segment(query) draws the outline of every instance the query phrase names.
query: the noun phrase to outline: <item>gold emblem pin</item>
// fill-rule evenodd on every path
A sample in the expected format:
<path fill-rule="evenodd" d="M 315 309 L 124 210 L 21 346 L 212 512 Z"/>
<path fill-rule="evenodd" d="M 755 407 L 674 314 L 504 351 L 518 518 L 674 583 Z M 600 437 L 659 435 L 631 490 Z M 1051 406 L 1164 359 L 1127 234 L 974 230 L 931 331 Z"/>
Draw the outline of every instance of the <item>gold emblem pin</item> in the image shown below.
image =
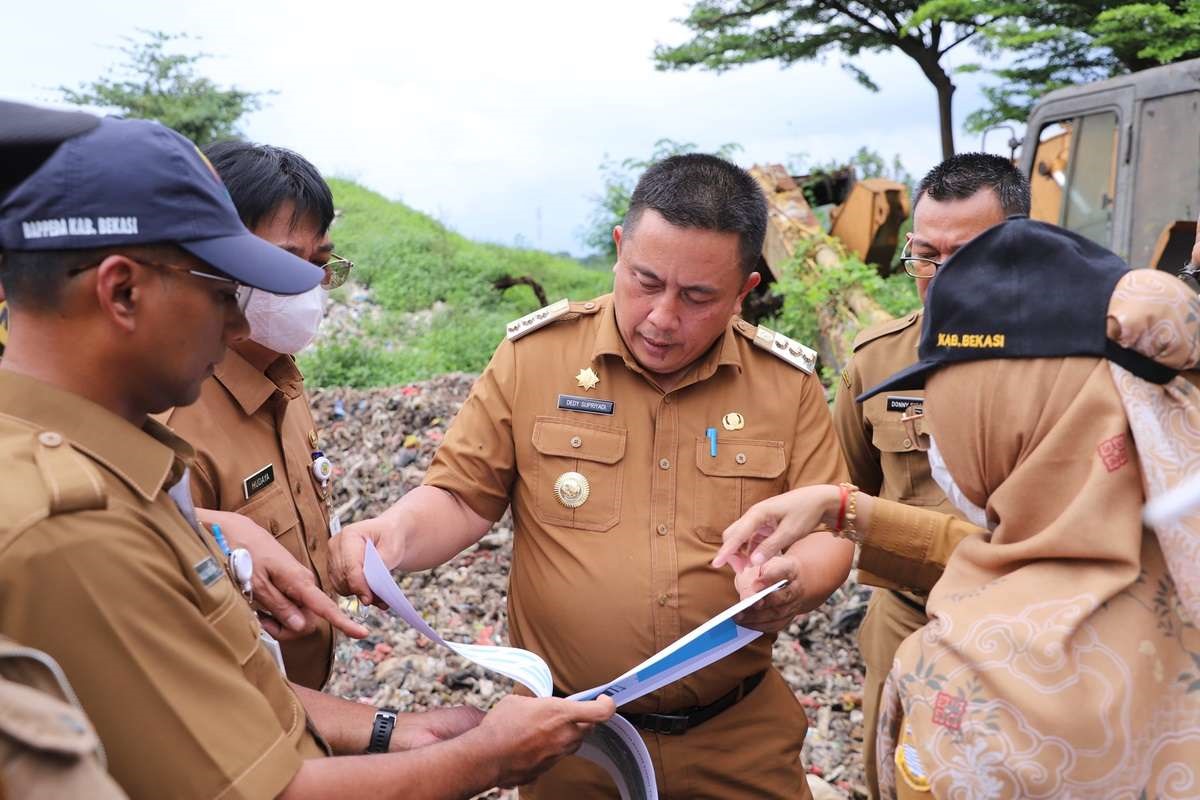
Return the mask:
<path fill-rule="evenodd" d="M 722 424 L 725 430 L 730 431 L 742 430 L 745 426 L 745 420 L 743 415 L 737 412 L 729 412 L 722 419 Z"/>
<path fill-rule="evenodd" d="M 575 377 L 577 381 L 578 386 L 586 390 L 592 390 L 599 382 L 599 376 L 589 367 L 581 369 Z"/>
<path fill-rule="evenodd" d="M 311 430 L 309 434 L 310 445 L 312 449 L 316 449 L 318 441 L 318 436 L 315 430 Z"/>
<path fill-rule="evenodd" d="M 566 472 L 558 477 L 554 486 L 554 493 L 556 498 L 563 506 L 574 509 L 584 505 L 590 493 L 590 483 L 585 476 L 577 472 Z"/>

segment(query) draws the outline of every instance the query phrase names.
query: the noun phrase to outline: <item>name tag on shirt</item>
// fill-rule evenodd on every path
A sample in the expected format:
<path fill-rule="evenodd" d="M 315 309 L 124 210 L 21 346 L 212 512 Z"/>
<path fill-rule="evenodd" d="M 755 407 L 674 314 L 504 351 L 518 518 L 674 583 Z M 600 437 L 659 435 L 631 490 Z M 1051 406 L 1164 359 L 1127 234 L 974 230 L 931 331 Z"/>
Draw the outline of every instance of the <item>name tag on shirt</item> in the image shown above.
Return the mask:
<path fill-rule="evenodd" d="M 219 566 L 214 557 L 210 556 L 194 565 L 194 569 L 205 587 L 211 586 L 219 580 L 224 573 L 223 569 Z"/>
<path fill-rule="evenodd" d="M 560 394 L 558 398 L 558 409 L 606 415 L 613 415 L 615 406 L 614 401 L 585 397 Z"/>
<path fill-rule="evenodd" d="M 892 396 L 887 396 L 886 401 L 886 410 L 889 412 L 905 412 L 912 406 L 919 406 L 924 404 L 924 397 Z"/>
<path fill-rule="evenodd" d="M 275 476 L 273 464 L 268 464 L 243 480 L 244 496 L 247 501 L 256 494 L 266 488 L 274 482 Z"/>

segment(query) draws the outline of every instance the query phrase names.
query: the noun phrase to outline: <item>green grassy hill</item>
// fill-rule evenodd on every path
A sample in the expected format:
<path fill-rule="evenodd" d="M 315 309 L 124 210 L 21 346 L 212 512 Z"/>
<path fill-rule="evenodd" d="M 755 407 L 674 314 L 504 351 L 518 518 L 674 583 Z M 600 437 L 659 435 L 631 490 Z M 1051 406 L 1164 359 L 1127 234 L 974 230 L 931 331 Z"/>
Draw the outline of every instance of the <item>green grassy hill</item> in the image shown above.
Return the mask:
<path fill-rule="evenodd" d="M 540 307 L 530 287 L 518 286 L 499 292 L 491 285 L 496 278 L 530 276 L 543 286 L 551 303 L 559 298 L 586 299 L 611 289 L 611 272 L 587 269 L 577 262 L 538 251 L 476 243 L 455 234 L 427 216 L 348 181 L 333 179 L 330 183 L 340 215 L 332 231 L 339 254 L 356 262 L 354 283 L 336 291 L 339 300 L 351 301 L 364 287 L 380 309 L 363 322 L 331 333 L 299 358 L 308 385 L 366 387 L 407 383 L 454 371 L 480 372 L 501 340 L 506 323 Z"/>

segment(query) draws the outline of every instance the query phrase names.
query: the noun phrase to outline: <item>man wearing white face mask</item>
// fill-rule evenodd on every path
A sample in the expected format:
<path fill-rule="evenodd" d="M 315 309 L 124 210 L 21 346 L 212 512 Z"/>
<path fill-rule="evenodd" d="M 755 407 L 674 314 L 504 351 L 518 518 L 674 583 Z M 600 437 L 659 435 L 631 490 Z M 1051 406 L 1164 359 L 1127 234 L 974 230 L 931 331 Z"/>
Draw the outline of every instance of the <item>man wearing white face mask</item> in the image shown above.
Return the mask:
<path fill-rule="evenodd" d="M 281 641 L 288 678 L 301 685 L 320 690 L 331 669 L 334 626 L 355 638 L 367 635 L 364 628 L 343 615 L 328 594 L 327 545 L 330 534 L 331 468 L 324 456 L 294 354 L 313 341 L 322 318 L 327 289 L 344 282 L 351 263 L 334 255 L 328 229 L 333 217 L 332 193 L 315 168 L 298 154 L 281 148 L 223 141 L 204 151 L 227 186 L 243 223 L 256 235 L 326 270 L 324 283 L 303 294 L 285 297 L 257 291 L 250 296 L 245 314 L 250 326 L 249 338 L 231 346 L 194 405 L 173 410 L 165 422 L 198 450 L 191 488 L 201 521 L 220 525 L 230 547 L 246 547 L 254 556 L 253 594 L 266 628 Z"/>
<path fill-rule="evenodd" d="M 915 361 L 922 325 L 921 309 L 905 317 L 863 330 L 855 341 L 853 358 L 843 373 L 834 408 L 835 427 L 853 483 L 865 493 L 902 504 L 954 514 L 956 510 L 970 517 L 938 478 L 935 457 L 927 461 L 918 414 L 925 400 L 921 390 L 883 394 L 860 404 L 854 399 L 868 388 Z M 973 238 L 1013 214 L 1028 214 L 1030 203 L 1028 182 L 1012 164 L 998 156 L 968 152 L 943 161 L 922 179 L 914 195 L 913 227 L 902 260 L 924 304 L 927 288 L 942 263 Z M 926 623 L 925 595 L 911 588 L 932 585 L 945 561 L 933 556 L 920 563 L 897 557 L 895 545 L 911 545 L 911 535 L 899 520 L 886 519 L 882 525 L 884 546 L 867 541 L 859 550 L 859 581 L 876 587 L 857 637 L 866 667 L 864 690 L 864 749 L 870 795 L 877 798 L 874 751 L 875 719 L 882 687 L 900 642 Z M 940 542 L 948 555 L 957 539 Z M 978 517 L 971 522 L 987 527 Z"/>

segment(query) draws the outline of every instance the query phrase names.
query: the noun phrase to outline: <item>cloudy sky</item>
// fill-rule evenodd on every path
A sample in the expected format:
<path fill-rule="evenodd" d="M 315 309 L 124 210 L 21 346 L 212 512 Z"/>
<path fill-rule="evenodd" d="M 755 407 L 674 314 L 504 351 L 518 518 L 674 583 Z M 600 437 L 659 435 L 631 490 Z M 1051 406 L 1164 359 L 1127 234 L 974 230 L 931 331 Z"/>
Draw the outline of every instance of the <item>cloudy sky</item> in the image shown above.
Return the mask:
<path fill-rule="evenodd" d="M 468 237 L 509 244 L 519 241 L 547 250 L 585 253 L 580 236 L 601 186 L 601 161 L 649 154 L 656 140 L 666 137 L 712 149 L 728 141 L 741 144 L 740 163 L 784 161 L 802 152 L 817 161 L 850 156 L 861 144 L 900 158 L 918 176 L 940 156 L 933 90 L 912 62 L 897 53 L 868 57 L 859 61 L 883 89 L 875 95 L 858 86 L 835 59 L 783 69 L 771 63 L 721 73 L 655 71 L 650 56 L 656 43 L 682 43 L 688 32 L 677 21 L 690 5 L 683 0 L 522 0 L 420 4 L 371 0 L 163 3 L 158 0 L 121 0 L 100 4 L 73 0 L 63 3 L 22 4 L 6 10 L 0 61 L 0 98 L 53 103 L 58 85 L 75 85 L 100 75 L 120 58 L 113 48 L 139 27 L 200 36 L 198 47 L 214 55 L 200 69 L 219 83 L 251 90 L 275 90 L 263 109 L 246 118 L 243 129 L 251 139 L 295 148 L 328 174 L 350 178 L 432 215 Z M 958 120 L 982 103 L 977 81 L 962 75 L 956 99 Z M 959 131 L 958 149 L 978 148 L 979 138 Z M 967 50 L 954 63 L 971 60 Z"/>

